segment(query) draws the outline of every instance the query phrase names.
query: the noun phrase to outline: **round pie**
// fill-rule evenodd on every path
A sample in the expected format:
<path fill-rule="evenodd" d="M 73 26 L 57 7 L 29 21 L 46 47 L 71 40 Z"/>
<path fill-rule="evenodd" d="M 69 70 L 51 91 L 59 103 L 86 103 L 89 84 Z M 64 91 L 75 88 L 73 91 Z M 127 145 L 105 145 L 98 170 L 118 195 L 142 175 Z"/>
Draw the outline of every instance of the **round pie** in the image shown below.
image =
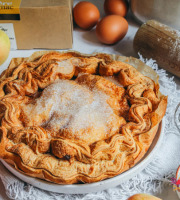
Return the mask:
<path fill-rule="evenodd" d="M 157 81 L 146 76 L 139 72 L 136 68 L 144 67 L 143 63 L 137 59 L 110 55 L 101 53 L 93 55 L 86 55 L 75 52 L 47 52 L 37 52 L 28 58 L 16 58 L 12 60 L 8 68 L 1 74 L 0 89 L 0 157 L 10 164 L 14 165 L 16 169 L 26 174 L 60 184 L 89 183 L 98 181 L 115 176 L 127 170 L 135 165 L 145 154 L 150 146 L 157 131 L 159 123 L 165 114 L 167 103 L 167 97 L 163 96 L 159 91 L 159 85 Z"/>

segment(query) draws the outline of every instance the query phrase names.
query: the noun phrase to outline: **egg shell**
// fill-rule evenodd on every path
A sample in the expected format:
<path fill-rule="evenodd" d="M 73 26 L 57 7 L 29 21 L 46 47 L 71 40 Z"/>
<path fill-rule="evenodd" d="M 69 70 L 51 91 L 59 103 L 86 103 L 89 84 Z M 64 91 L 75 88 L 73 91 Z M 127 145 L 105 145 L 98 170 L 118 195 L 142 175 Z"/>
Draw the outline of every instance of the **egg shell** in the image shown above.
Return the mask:
<path fill-rule="evenodd" d="M 123 17 L 126 16 L 126 15 L 128 11 L 128 5 L 127 1 L 123 0 L 105 0 L 104 5 L 104 9 L 106 14 L 108 15 L 112 14 L 119 15 Z"/>
<path fill-rule="evenodd" d="M 75 21 L 77 25 L 83 29 L 90 29 L 94 27 L 97 23 L 100 17 L 100 13 L 98 9 L 95 5 L 91 3 L 86 1 L 82 1 L 77 4 L 76 5 L 73 10 L 74 21 Z"/>
<path fill-rule="evenodd" d="M 96 33 L 97 37 L 102 43 L 109 44 L 113 44 L 124 38 L 128 30 L 128 23 L 125 18 L 122 17 L 118 15 L 110 15 L 103 18 L 102 18 L 100 22 L 98 22 L 96 29 Z"/>

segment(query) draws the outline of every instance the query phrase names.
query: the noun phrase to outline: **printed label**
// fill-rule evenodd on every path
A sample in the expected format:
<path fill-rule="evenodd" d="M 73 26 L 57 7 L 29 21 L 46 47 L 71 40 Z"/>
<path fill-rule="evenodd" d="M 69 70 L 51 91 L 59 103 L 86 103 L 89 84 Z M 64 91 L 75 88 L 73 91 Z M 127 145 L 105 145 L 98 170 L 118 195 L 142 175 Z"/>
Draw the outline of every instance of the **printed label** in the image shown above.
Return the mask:
<path fill-rule="evenodd" d="M 0 14 L 20 14 L 20 10 L 19 9 L 21 2 L 21 0 L 0 0 Z"/>
<path fill-rule="evenodd" d="M 14 30 L 13 23 L 0 23 L 0 30 L 3 30 L 8 36 L 10 40 L 11 46 L 11 50 L 16 50 L 17 48 L 16 40 Z"/>

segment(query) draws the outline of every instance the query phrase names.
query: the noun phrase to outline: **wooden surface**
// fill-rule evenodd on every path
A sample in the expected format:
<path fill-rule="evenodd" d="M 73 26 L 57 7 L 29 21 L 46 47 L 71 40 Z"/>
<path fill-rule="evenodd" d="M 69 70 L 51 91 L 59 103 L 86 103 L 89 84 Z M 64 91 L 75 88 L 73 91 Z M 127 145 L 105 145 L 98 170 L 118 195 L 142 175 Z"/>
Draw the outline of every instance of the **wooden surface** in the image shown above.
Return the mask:
<path fill-rule="evenodd" d="M 135 36 L 134 41 L 134 49 L 138 54 L 138 52 L 144 57 L 148 58 L 152 58 L 157 61 L 160 67 L 170 72 L 178 77 L 180 77 L 180 32 L 173 29 L 154 20 L 149 20 L 144 24 L 140 27 Z"/>

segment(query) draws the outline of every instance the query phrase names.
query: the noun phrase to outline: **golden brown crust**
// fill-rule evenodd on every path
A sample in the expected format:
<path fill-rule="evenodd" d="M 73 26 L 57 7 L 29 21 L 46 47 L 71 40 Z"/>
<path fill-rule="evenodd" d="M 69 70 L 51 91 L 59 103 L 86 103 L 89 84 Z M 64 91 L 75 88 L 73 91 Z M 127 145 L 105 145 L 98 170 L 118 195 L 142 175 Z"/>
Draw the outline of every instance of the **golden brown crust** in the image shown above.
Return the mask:
<path fill-rule="evenodd" d="M 0 157 L 12 164 L 20 171 L 31 176 L 36 177 L 61 184 L 70 184 L 80 182 L 85 182 L 89 183 L 98 181 L 115 176 L 127 170 L 136 164 L 144 155 L 150 146 L 157 131 L 159 123 L 165 114 L 167 103 L 167 98 L 159 93 L 159 86 L 157 82 L 145 76 L 137 70 L 143 66 L 143 64 L 136 59 L 130 58 L 113 56 L 105 54 L 89 55 L 84 55 L 77 52 L 46 52 L 37 52 L 28 58 L 17 58 L 12 60 L 8 68 L 1 74 L 0 89 L 0 109 L 1 113 L 0 118 L 1 122 L 0 133 Z M 57 132 L 54 126 L 48 124 L 49 118 L 48 118 L 52 105 L 48 107 L 41 113 L 35 111 L 34 105 L 38 104 L 36 100 L 44 94 L 48 87 L 59 79 L 64 80 L 74 79 L 76 83 L 69 81 L 64 82 L 69 84 L 73 87 L 77 87 L 90 97 L 87 101 L 91 101 L 92 92 L 97 91 L 106 96 L 107 103 L 114 113 L 110 115 L 113 120 L 109 120 L 105 125 L 108 130 L 108 134 L 104 132 L 104 122 L 96 129 L 90 126 L 86 129 L 81 128 L 78 132 L 73 133 L 72 127 L 64 129 L 58 128 Z M 28 114 L 25 108 L 32 108 L 32 113 Z M 108 77 L 113 79 L 117 84 L 111 82 Z M 59 115 L 56 111 L 53 116 Z M 137 69 L 132 66 L 134 63 Z M 85 135 L 86 131 L 90 136 Z M 63 94 L 65 98 L 69 97 Z"/>

